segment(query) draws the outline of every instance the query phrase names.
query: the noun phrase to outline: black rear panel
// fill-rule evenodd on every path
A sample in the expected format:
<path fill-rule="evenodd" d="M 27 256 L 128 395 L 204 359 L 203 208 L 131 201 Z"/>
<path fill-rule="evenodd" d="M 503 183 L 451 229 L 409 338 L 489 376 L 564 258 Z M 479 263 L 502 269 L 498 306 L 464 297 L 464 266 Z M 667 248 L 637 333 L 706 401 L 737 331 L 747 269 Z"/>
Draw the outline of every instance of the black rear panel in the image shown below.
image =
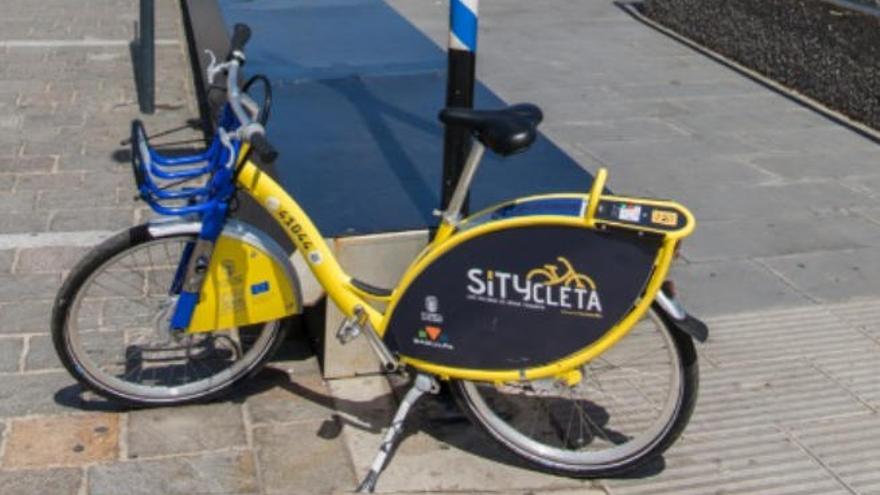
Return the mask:
<path fill-rule="evenodd" d="M 550 363 L 594 343 L 630 311 L 643 291 L 652 271 L 661 240 L 628 232 L 602 232 L 573 227 L 548 225 L 501 230 L 466 241 L 443 255 L 422 272 L 406 291 L 393 313 L 385 339 L 390 347 L 406 356 L 448 366 L 490 370 L 504 370 L 528 368 Z"/>

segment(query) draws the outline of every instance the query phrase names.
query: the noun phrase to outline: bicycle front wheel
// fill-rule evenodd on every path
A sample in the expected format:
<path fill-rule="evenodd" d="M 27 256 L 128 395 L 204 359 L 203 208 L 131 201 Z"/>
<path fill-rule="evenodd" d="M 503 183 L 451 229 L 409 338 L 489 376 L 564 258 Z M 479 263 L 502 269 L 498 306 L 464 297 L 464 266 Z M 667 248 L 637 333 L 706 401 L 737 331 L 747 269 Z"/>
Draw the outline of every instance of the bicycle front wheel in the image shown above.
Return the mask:
<path fill-rule="evenodd" d="M 661 453 L 672 444 L 686 426 L 695 404 L 698 385 L 698 373 L 695 349 L 690 337 L 670 330 L 662 318 L 652 310 L 623 340 L 580 368 L 582 378 L 576 385 L 569 385 L 557 380 L 539 380 L 502 384 L 456 381 L 453 388 L 460 405 L 472 420 L 500 444 L 540 470 L 577 477 L 608 476 L 631 470 Z"/>
<path fill-rule="evenodd" d="M 74 268 L 60 290 L 53 312 L 52 321 L 53 342 L 63 364 L 78 380 L 92 390 L 106 397 L 138 405 L 171 405 L 207 399 L 220 393 L 258 369 L 283 339 L 283 333 L 278 320 L 259 325 L 190 334 L 171 331 L 169 321 L 177 298 L 170 290 L 182 257 L 197 239 L 195 234 L 174 234 L 154 237 L 143 224 L 116 235 L 95 248 Z"/>

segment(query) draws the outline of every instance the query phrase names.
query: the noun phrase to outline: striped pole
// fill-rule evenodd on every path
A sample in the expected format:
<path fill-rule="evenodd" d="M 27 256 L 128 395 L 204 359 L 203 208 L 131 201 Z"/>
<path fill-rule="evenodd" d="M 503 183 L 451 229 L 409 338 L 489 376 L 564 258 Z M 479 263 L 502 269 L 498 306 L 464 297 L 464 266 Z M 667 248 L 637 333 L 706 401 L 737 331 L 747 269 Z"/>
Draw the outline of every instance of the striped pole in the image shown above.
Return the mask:
<path fill-rule="evenodd" d="M 473 108 L 476 53 L 478 26 L 478 0 L 450 0 L 450 9 L 446 106 Z M 441 209 L 446 210 L 462 170 L 470 147 L 470 137 L 467 130 L 457 126 L 449 126 L 445 128 Z M 463 215 L 467 213 L 467 200 L 462 210 Z"/>
<path fill-rule="evenodd" d="M 141 112 L 147 114 L 153 114 L 155 109 L 155 13 L 154 0 L 140 0 L 140 7 L 138 45 L 138 70 L 136 71 L 138 87 L 139 104 Z"/>

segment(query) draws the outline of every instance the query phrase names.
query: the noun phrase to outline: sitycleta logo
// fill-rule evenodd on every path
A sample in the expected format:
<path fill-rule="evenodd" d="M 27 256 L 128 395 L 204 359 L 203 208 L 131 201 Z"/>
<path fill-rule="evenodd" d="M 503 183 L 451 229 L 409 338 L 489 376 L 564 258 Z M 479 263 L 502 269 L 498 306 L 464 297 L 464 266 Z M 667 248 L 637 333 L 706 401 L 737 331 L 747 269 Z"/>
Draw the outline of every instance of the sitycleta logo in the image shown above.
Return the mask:
<path fill-rule="evenodd" d="M 531 270 L 524 275 L 497 270 L 487 270 L 479 268 L 472 268 L 467 271 L 467 299 L 486 303 L 518 307 L 533 310 L 544 311 L 550 308 L 557 308 L 562 314 L 594 318 L 602 318 L 602 305 L 599 291 L 595 283 L 589 276 L 577 272 L 567 258 L 557 257 L 558 264 L 548 264 Z"/>

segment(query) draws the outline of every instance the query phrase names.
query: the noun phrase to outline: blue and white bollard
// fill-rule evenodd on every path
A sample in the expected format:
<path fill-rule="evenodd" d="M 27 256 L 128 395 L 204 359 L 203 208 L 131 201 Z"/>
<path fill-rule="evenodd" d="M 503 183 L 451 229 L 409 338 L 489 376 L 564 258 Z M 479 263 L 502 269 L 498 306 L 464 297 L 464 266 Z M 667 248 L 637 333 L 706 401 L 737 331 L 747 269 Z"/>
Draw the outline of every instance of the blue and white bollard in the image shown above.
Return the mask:
<path fill-rule="evenodd" d="M 475 66 L 478 29 L 478 0 L 450 0 L 450 9 L 446 106 L 472 108 L 475 82 Z M 470 147 L 470 136 L 467 130 L 456 126 L 447 126 L 445 130 L 441 205 L 441 209 L 445 211 L 459 178 Z M 467 214 L 467 202 L 464 203 L 462 213 Z"/>
<path fill-rule="evenodd" d="M 450 5 L 450 20 L 449 41 L 448 46 L 449 50 L 461 50 L 475 53 L 476 49 L 478 26 L 478 0 L 451 0 Z"/>

